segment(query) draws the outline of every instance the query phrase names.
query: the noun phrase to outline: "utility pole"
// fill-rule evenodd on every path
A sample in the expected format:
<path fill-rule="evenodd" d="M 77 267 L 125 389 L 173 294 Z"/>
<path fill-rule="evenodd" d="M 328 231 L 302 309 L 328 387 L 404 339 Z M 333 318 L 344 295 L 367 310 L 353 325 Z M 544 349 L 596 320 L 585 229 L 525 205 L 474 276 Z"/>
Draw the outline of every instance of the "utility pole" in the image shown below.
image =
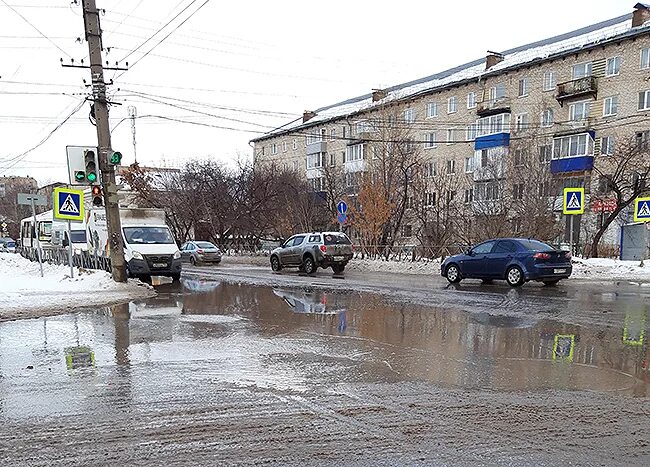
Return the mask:
<path fill-rule="evenodd" d="M 131 126 L 133 143 L 134 159 L 134 163 L 137 163 L 136 142 L 136 131 L 135 120 L 137 116 L 137 110 L 135 106 L 129 106 L 128 109 L 128 113 L 131 120 Z"/>
<path fill-rule="evenodd" d="M 102 180 L 109 241 L 111 263 L 113 280 L 117 282 L 127 282 L 122 234 L 114 166 L 109 163 L 109 155 L 111 151 L 111 140 L 106 92 L 106 86 L 102 61 L 102 34 L 98 12 L 95 0 L 82 0 L 85 35 L 88 44 L 92 84 L 92 99 L 94 103 L 94 109 L 98 141 L 98 157 Z"/>

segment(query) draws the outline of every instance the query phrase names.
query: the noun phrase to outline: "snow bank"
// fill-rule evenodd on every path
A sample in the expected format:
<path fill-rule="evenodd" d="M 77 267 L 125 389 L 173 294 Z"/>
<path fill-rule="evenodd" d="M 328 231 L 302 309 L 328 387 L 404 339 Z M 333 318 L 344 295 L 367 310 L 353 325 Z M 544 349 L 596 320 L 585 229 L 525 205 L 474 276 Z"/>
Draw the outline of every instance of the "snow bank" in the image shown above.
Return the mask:
<path fill-rule="evenodd" d="M 352 271 L 394 273 L 409 274 L 431 274 L 436 275 L 440 273 L 440 260 L 432 260 L 422 259 L 415 261 L 409 261 L 405 260 L 401 261 L 378 259 L 359 259 L 355 258 L 350 261 L 345 269 Z"/>
<path fill-rule="evenodd" d="M 0 253 L 0 320 L 37 315 L 44 311 L 67 311 L 71 309 L 92 306 L 97 306 L 155 295 L 152 288 L 136 280 L 130 280 L 125 284 L 113 282 L 109 274 L 103 271 L 95 271 L 75 268 L 75 278 L 70 278 L 69 266 L 43 263 L 44 277 L 40 277 L 39 264 L 28 260 L 16 254 Z"/>
<path fill-rule="evenodd" d="M 585 259 L 574 257 L 572 278 L 581 279 L 589 279 L 612 280 L 650 281 L 650 260 L 645 261 L 641 268 L 640 261 L 622 261 L 617 259 L 601 258 L 595 258 Z"/>

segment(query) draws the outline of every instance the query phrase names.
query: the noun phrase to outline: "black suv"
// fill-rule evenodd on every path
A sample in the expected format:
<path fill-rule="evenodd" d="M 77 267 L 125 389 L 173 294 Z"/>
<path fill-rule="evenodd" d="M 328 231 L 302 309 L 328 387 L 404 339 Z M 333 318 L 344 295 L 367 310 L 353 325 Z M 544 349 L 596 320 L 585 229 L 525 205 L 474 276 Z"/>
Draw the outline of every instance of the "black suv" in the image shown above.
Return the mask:
<path fill-rule="evenodd" d="M 294 235 L 277 248 L 272 251 L 270 259 L 272 270 L 278 272 L 284 267 L 297 267 L 308 274 L 314 274 L 319 267 L 326 268 L 331 266 L 334 273 L 341 273 L 353 255 L 353 247 L 351 241 L 343 232 L 314 232 Z"/>

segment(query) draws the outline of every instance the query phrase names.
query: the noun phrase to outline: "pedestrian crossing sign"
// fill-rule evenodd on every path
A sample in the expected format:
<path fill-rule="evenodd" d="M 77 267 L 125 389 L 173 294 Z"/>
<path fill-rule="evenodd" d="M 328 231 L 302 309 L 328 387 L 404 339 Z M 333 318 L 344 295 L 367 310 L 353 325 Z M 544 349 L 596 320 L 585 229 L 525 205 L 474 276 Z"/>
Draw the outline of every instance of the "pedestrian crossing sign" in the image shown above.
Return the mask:
<path fill-rule="evenodd" d="M 76 221 L 83 221 L 84 215 L 84 194 L 82 190 L 78 190 L 65 188 L 55 188 L 54 193 L 54 218 L 58 219 Z"/>
<path fill-rule="evenodd" d="M 636 198 L 634 205 L 634 222 L 650 222 L 650 198 Z"/>
<path fill-rule="evenodd" d="M 564 188 L 563 201 L 563 213 L 566 215 L 575 215 L 584 213 L 585 203 L 584 188 Z"/>

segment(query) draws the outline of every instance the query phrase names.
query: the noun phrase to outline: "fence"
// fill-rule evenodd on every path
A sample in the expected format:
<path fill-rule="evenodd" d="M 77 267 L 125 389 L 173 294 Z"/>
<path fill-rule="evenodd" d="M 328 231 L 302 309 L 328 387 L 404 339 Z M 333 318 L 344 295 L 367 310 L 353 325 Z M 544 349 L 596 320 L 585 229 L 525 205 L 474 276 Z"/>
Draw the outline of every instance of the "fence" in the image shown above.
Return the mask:
<path fill-rule="evenodd" d="M 99 257 L 94 255 L 90 255 L 87 251 L 79 251 L 74 254 L 72 258 L 74 266 L 81 267 L 87 269 L 97 269 L 111 272 L 111 263 L 110 258 Z M 41 250 L 41 258 L 44 263 L 67 265 L 69 264 L 68 253 L 68 249 L 64 248 L 45 248 Z M 31 261 L 38 261 L 38 249 L 29 247 L 24 247 L 20 249 L 20 254 Z"/>

